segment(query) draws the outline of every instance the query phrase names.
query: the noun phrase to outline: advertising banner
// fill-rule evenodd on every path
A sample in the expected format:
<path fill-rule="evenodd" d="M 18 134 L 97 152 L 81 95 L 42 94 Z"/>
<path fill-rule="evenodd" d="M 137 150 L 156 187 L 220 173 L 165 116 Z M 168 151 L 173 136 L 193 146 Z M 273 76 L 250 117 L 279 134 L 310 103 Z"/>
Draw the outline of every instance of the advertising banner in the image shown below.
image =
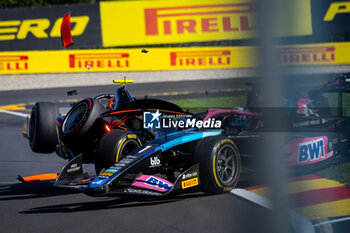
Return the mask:
<path fill-rule="evenodd" d="M 71 30 L 74 42 L 73 48 L 94 48 L 102 46 L 100 25 L 99 4 L 81 4 L 77 5 L 68 5 L 43 7 L 25 8 L 0 9 L 0 51 L 13 51 L 36 50 L 51 50 L 63 48 L 60 36 L 60 27 L 63 16 L 67 13 L 71 12 Z"/>
<path fill-rule="evenodd" d="M 197 69 L 215 69 L 238 68 L 250 68 L 258 66 L 257 55 L 258 50 L 254 47 L 196 47 L 186 48 L 181 47 L 177 48 L 148 48 L 146 53 L 137 48 L 125 49 L 101 49 L 79 50 L 39 51 L 3 52 L 0 53 L 0 74 L 43 73 L 61 73 L 84 72 L 132 71 L 178 70 Z M 281 66 L 326 65 L 333 65 L 350 64 L 350 43 L 326 43 L 320 44 L 282 46 L 277 49 L 276 60 Z"/>
<path fill-rule="evenodd" d="M 136 1 L 100 2 L 100 9 L 103 47 L 133 45 L 164 44 L 209 41 L 246 39 L 257 37 L 256 6 L 256 0 L 185 0 L 171 1 Z M 285 0 L 276 7 L 284 20 L 277 21 L 279 36 L 289 36 L 312 35 L 310 0 Z"/>
<path fill-rule="evenodd" d="M 350 23 L 349 25 L 350 17 L 350 1 L 344 1 L 322 0 L 323 1 L 315 0 L 311 0 L 312 18 L 312 24 L 314 35 L 326 34 L 331 35 L 335 33 L 342 32 L 350 32 Z"/>
<path fill-rule="evenodd" d="M 149 53 L 142 53 L 140 49 L 121 49 L 87 50 L 38 51 L 8 52 L 0 53 L 0 74 L 39 73 L 59 73 L 82 72 L 131 71 L 166 70 L 205 69 L 235 68 L 252 67 L 256 65 L 254 58 L 256 57 L 254 48 L 244 47 L 207 47 L 203 48 L 149 48 Z"/>
<path fill-rule="evenodd" d="M 286 46 L 282 46 L 277 49 L 277 61 L 281 66 L 290 65 L 329 65 L 350 64 L 350 57 L 346 54 L 350 52 L 350 43 L 328 43 L 326 44 L 316 44 L 300 45 Z"/>
<path fill-rule="evenodd" d="M 256 0 L 166 0 L 162 1 L 106 1 L 94 4 L 77 4 L 27 8 L 0 9 L 0 51 L 14 51 L 55 50 L 62 49 L 62 43 L 60 37 L 60 26 L 63 16 L 67 13 L 71 13 L 71 25 L 74 44 L 70 49 L 82 49 L 106 47 L 158 45 L 162 46 L 177 43 L 208 42 L 230 40 L 244 40 L 258 37 L 257 11 Z M 316 0 L 285 0 L 277 2 L 277 6 L 273 6 L 277 13 L 277 37 L 292 37 L 309 36 L 317 38 L 321 35 L 333 35 L 350 32 L 350 1 Z"/>

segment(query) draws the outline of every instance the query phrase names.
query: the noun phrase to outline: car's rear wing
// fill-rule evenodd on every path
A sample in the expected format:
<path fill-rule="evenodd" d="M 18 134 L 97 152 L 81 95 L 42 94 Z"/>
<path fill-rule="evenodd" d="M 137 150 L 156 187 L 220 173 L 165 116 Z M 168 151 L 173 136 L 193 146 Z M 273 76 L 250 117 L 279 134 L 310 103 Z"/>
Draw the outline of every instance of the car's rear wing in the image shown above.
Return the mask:
<path fill-rule="evenodd" d="M 350 73 L 340 74 L 335 80 L 330 81 L 322 87 L 319 91 L 322 92 L 329 92 L 338 93 L 338 97 L 337 112 L 338 117 L 343 117 L 344 106 L 343 105 L 343 97 L 344 99 L 343 93 L 350 93 Z"/>
<path fill-rule="evenodd" d="M 322 89 L 325 90 L 338 90 L 342 92 L 350 92 L 350 73 L 344 73 L 346 74 L 342 74 L 335 79 L 331 81 L 324 85 Z"/>

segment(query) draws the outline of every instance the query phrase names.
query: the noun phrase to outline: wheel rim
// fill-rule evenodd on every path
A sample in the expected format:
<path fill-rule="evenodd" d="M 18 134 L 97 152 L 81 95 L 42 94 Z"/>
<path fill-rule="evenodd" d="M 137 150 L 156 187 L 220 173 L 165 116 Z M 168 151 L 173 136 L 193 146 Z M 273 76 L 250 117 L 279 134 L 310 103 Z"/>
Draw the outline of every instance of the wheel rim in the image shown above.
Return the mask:
<path fill-rule="evenodd" d="M 221 148 L 220 149 L 217 155 L 216 170 L 217 168 L 217 175 L 219 179 L 223 185 L 230 185 L 235 178 L 236 174 L 237 167 L 237 164 L 235 160 L 235 153 L 234 149 L 230 146 L 226 145 Z"/>
<path fill-rule="evenodd" d="M 66 134 L 67 134 L 75 130 L 83 121 L 88 112 L 88 103 L 84 102 L 81 102 L 79 105 L 74 108 L 74 110 L 69 113 L 66 117 L 62 125 L 62 132 Z"/>
<path fill-rule="evenodd" d="M 119 156 L 118 161 L 125 157 L 134 150 L 138 148 L 139 148 L 139 144 L 134 140 L 127 140 L 122 146 L 120 155 Z"/>

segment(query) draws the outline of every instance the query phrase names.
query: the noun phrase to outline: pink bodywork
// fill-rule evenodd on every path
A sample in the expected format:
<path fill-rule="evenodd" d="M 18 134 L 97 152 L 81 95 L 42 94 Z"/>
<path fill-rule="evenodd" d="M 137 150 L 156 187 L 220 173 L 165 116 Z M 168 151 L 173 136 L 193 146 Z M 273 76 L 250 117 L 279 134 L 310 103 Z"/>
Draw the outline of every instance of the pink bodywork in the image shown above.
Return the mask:
<path fill-rule="evenodd" d="M 151 178 L 153 178 L 162 182 L 170 187 L 174 186 L 173 185 L 172 183 L 166 180 L 155 176 L 145 175 L 140 175 L 132 184 L 132 186 L 144 188 L 153 190 L 161 192 L 167 192 L 168 190 L 164 188 L 162 188 L 156 185 L 157 184 L 151 184 L 146 182 Z"/>
<path fill-rule="evenodd" d="M 291 154 L 287 159 L 288 165 L 297 166 L 316 163 L 326 160 L 333 156 L 333 151 L 328 152 L 328 138 L 325 136 L 321 136 L 319 137 L 303 138 L 293 139 L 285 146 L 284 151 L 286 153 Z M 316 151 L 318 153 L 313 153 Z"/>

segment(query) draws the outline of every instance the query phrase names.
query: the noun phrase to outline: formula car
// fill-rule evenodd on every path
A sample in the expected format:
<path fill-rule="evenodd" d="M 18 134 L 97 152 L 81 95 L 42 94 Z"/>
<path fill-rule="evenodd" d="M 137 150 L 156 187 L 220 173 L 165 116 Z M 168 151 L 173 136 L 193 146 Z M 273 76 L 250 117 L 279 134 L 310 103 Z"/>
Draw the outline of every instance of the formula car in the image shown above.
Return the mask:
<path fill-rule="evenodd" d="M 292 130 L 288 139 L 288 142 L 284 148 L 284 152 L 288 164 L 303 170 L 318 169 L 330 163 L 338 162 L 340 157 L 346 158 L 349 154 L 350 142 L 350 115 L 348 109 L 350 98 L 350 74 L 342 74 L 327 83 L 320 88 L 308 91 L 308 98 L 298 98 L 297 105 L 295 111 L 297 114 L 291 118 L 290 125 Z"/>
<path fill-rule="evenodd" d="M 232 189 L 238 181 L 240 172 L 240 155 L 233 141 L 227 138 L 220 127 L 216 129 L 209 129 L 194 127 L 197 121 L 203 121 L 203 116 L 189 114 L 176 105 L 165 101 L 150 99 L 135 100 L 130 94 L 122 81 L 114 81 L 121 82 L 122 86 L 118 88 L 115 95 L 100 95 L 92 99 L 88 98 L 76 103 L 65 116 L 58 114 L 57 107 L 54 103 L 39 102 L 34 105 L 31 115 L 24 127 L 24 134 L 28 137 L 30 146 L 34 152 L 45 153 L 51 153 L 55 150 L 58 155 L 69 161 L 59 174 L 53 185 L 57 187 L 84 190 L 89 195 L 104 195 L 137 194 L 155 196 L 167 195 L 171 193 L 177 193 L 181 190 L 190 190 L 201 185 L 202 190 L 211 194 L 226 192 Z M 193 126 L 182 129 L 178 127 L 156 128 L 147 129 L 142 118 L 149 112 L 157 118 L 162 114 L 174 115 L 178 118 L 174 122 L 189 121 Z M 94 179 L 84 172 L 82 163 L 95 163 L 95 169 L 98 176 Z M 103 99 L 108 99 L 105 107 L 101 103 Z M 20 177 L 22 181 L 28 179 Z"/>
<path fill-rule="evenodd" d="M 70 160 L 82 153 L 82 163 L 95 163 L 95 169 L 98 174 L 104 168 L 108 167 L 132 151 L 149 141 L 155 139 L 153 132 L 142 127 L 142 112 L 156 109 L 161 112 L 174 113 L 181 115 L 187 115 L 179 106 L 166 101 L 154 99 L 143 99 L 137 100 L 132 96 L 124 84 L 133 81 L 123 80 L 114 80 L 115 83 L 119 83 L 122 85 L 116 90 L 115 95 L 109 94 L 102 94 L 92 98 L 87 98 L 80 101 L 73 106 L 67 114 L 60 114 L 57 105 L 51 102 L 39 102 L 35 103 L 32 109 L 30 117 L 28 117 L 23 130 L 23 135 L 28 138 L 30 147 L 34 152 L 41 153 L 51 153 L 55 151 L 60 157 Z M 116 145 L 112 148 L 107 147 L 111 143 Z"/>
<path fill-rule="evenodd" d="M 66 115 L 59 113 L 57 104 L 48 102 L 38 102 L 33 106 L 31 114 L 27 119 L 23 129 L 23 135 L 29 139 L 30 148 L 35 152 L 42 153 L 51 153 L 55 151 L 59 156 L 70 161 L 59 174 L 54 185 L 59 187 L 83 190 L 90 195 L 109 193 L 111 183 L 117 194 L 123 193 L 153 195 L 166 195 L 182 189 L 188 190 L 202 183 L 203 190 L 209 193 L 218 193 L 231 190 L 237 182 L 240 172 L 240 159 L 237 149 L 232 141 L 221 135 L 222 129 L 200 131 L 195 128 L 183 130 L 176 127 L 170 127 L 165 130 L 156 130 L 152 128 L 143 127 L 144 114 L 151 111 L 156 111 L 153 120 L 161 114 L 173 114 L 197 120 L 198 116 L 183 111 L 179 106 L 162 100 L 150 99 L 135 100 L 125 86 L 128 80 L 115 80 L 116 83 L 121 83 L 121 87 L 116 90 L 115 95 L 104 94 L 91 98 L 87 98 L 75 104 Z M 61 26 L 61 38 L 65 48 L 73 44 L 70 28 L 70 14 L 66 14 L 63 18 Z M 92 177 L 83 172 L 83 163 L 94 163 L 96 173 L 98 177 L 91 183 Z M 22 181 L 49 179 L 57 177 L 51 174 L 42 176 L 18 177 Z"/>
<path fill-rule="evenodd" d="M 209 109 L 207 117 L 219 117 L 219 115 L 223 115 L 230 125 L 235 127 L 225 131 L 229 138 L 235 142 L 240 153 L 243 166 L 257 170 L 266 158 L 260 149 L 263 142 L 262 138 L 268 136 L 268 132 L 278 132 L 284 145 L 281 153 L 289 170 L 293 173 L 309 173 L 322 168 L 332 163 L 338 162 L 340 157 L 344 158 L 349 155 L 350 141 L 350 116 L 349 112 L 350 96 L 350 74 L 343 74 L 332 80 L 318 89 L 309 90 L 307 98 L 300 97 L 288 100 L 284 99 L 285 104 L 285 108 L 277 109 L 265 109 L 261 107 L 263 97 L 259 91 L 259 87 L 253 87 L 247 98 L 247 107 L 241 109 L 243 110 L 254 109 L 255 113 L 260 113 L 260 115 L 255 114 L 254 116 L 245 114 L 238 117 L 232 110 L 213 109 Z M 285 119 L 285 124 L 282 128 L 265 125 L 264 114 L 268 111 L 275 111 Z"/>

